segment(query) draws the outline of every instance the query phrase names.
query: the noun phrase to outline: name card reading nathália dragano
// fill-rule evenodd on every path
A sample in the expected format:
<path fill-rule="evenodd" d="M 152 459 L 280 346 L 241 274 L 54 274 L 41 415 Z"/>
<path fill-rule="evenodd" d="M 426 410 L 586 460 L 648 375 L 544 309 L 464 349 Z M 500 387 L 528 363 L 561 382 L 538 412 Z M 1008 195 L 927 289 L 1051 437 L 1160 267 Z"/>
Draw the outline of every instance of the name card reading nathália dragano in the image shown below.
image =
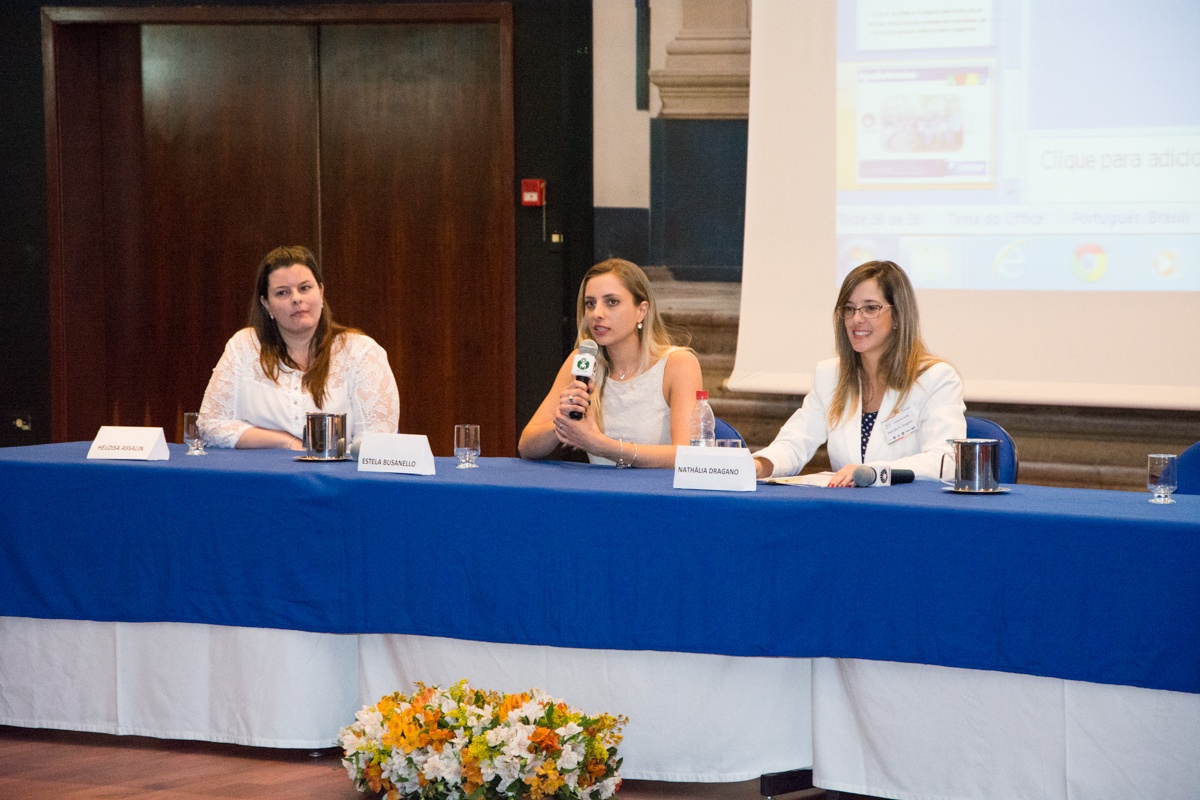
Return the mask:
<path fill-rule="evenodd" d="M 754 463 L 748 448 L 727 448 L 680 446 L 676 449 L 674 488 L 732 491 L 755 491 L 757 487 Z"/>
<path fill-rule="evenodd" d="M 358 457 L 358 471 L 428 475 L 435 475 L 435 464 L 427 436 L 410 434 L 364 433 Z"/>
<path fill-rule="evenodd" d="M 136 460 L 169 460 L 169 451 L 162 427 L 101 426 L 85 457 L 93 459 Z"/>

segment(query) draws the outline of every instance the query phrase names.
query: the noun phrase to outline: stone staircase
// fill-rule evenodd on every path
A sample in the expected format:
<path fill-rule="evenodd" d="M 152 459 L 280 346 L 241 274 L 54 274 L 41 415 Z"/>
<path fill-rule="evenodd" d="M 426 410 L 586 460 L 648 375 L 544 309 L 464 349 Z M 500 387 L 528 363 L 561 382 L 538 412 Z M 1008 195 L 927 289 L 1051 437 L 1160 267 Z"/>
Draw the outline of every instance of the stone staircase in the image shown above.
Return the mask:
<path fill-rule="evenodd" d="M 1146 455 L 1157 452 L 1178 453 L 1200 438 L 1200 412 L 1002 404 L 968 403 L 968 415 L 990 418 L 1005 428 L 1016 441 L 1020 462 L 1019 482 L 1041 485 L 1145 491 Z M 740 303 L 740 283 L 676 281 L 667 268 L 647 268 L 665 318 L 680 331 L 687 332 L 703 366 L 705 382 L 715 413 L 737 429 L 752 449 L 767 445 L 802 400 L 802 396 L 730 392 L 725 386 L 734 364 Z M 806 472 L 829 469 L 823 451 L 806 467 Z"/>

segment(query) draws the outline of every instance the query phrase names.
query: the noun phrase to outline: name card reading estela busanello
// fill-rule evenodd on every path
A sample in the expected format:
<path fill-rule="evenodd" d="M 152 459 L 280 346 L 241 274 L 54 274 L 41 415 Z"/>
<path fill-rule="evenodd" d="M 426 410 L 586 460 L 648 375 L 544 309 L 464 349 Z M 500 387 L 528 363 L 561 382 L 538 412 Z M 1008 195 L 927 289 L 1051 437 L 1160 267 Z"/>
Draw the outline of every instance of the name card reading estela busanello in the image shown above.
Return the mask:
<path fill-rule="evenodd" d="M 364 433 L 358 457 L 358 470 L 363 471 L 426 475 L 436 475 L 434 460 L 427 436 L 410 434 Z"/>
<path fill-rule="evenodd" d="M 87 459 L 140 460 L 169 460 L 169 451 L 162 427 L 101 426 L 88 451 Z"/>
<path fill-rule="evenodd" d="M 748 448 L 727 448 L 680 446 L 676 449 L 674 488 L 731 491 L 757 491 L 754 463 Z"/>

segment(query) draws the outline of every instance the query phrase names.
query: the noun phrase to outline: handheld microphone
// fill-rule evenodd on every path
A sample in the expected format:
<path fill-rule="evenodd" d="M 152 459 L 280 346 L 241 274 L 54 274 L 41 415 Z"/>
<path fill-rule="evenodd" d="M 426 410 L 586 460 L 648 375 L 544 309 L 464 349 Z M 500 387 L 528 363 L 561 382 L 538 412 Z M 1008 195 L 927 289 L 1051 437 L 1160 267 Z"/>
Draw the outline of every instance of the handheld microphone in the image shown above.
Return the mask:
<path fill-rule="evenodd" d="M 909 483 L 913 482 L 915 478 L 914 470 L 900 469 L 893 469 L 889 467 L 882 467 L 877 471 L 872 467 L 863 465 L 856 468 L 851 476 L 857 487 L 867 487 L 872 485 L 887 486 Z"/>
<path fill-rule="evenodd" d="M 572 374 L 575 379 L 590 386 L 594 373 L 599 350 L 598 345 L 593 339 L 586 339 L 580 343 L 572 367 Z M 581 420 L 584 413 L 580 410 L 573 410 L 569 412 L 570 419 Z"/>

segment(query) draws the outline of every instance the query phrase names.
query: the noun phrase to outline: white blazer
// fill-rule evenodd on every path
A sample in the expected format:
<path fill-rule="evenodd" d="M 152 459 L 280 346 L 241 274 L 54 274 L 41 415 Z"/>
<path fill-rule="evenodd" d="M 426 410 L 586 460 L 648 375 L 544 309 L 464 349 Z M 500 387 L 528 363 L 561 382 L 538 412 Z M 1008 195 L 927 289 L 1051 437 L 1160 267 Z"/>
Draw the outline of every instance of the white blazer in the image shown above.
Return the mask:
<path fill-rule="evenodd" d="M 770 445 L 753 455 L 770 460 L 774 468 L 772 477 L 791 476 L 799 473 L 821 445 L 826 443 L 832 470 L 837 471 L 847 464 L 864 463 L 877 468 L 883 466 L 913 470 L 917 478 L 938 479 L 942 456 L 953 452 L 947 440 L 966 436 L 965 409 L 961 379 L 955 369 L 945 362 L 938 362 L 929 367 L 914 384 L 901 408 L 897 408 L 898 392 L 889 389 L 885 394 L 863 458 L 861 447 L 861 399 L 852 414 L 830 431 L 827 422 L 827 409 L 837 383 L 839 359 L 835 358 L 818 362 L 813 379 L 813 388 Z M 887 442 L 886 421 L 898 417 L 907 411 L 911 412 L 918 430 L 891 442 Z"/>

